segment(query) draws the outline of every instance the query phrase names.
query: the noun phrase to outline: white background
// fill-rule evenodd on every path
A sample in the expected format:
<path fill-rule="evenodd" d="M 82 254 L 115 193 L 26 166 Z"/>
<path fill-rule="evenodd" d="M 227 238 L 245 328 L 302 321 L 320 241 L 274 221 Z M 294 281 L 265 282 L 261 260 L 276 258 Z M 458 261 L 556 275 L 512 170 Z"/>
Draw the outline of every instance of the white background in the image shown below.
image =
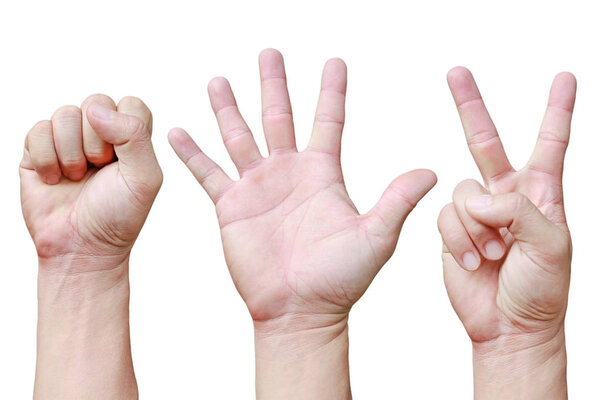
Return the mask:
<path fill-rule="evenodd" d="M 355 399 L 467 399 L 472 392 L 470 343 L 450 305 L 443 285 L 436 217 L 460 179 L 480 177 L 464 142 L 462 130 L 445 80 L 446 71 L 456 64 L 471 67 L 515 167 L 524 164 L 533 148 L 551 80 L 561 70 L 571 70 L 578 78 L 579 90 L 565 175 L 566 206 L 575 248 L 567 327 L 570 395 L 575 399 L 600 398 L 600 312 L 598 245 L 598 98 L 600 62 L 598 56 L 599 24 L 591 2 L 515 1 L 210 1 L 12 1 L 0 5 L 0 176 L 2 181 L 0 203 L 0 399 L 31 398 L 35 358 L 36 297 L 36 253 L 20 215 L 18 168 L 24 135 L 38 119 L 48 119 L 61 104 L 79 104 L 87 95 L 102 91 L 117 100 L 126 95 L 142 97 L 154 112 L 154 141 L 166 180 L 131 258 L 131 321 L 134 364 L 143 399 L 251 399 L 254 392 L 252 322 L 230 279 L 223 257 L 212 203 L 170 149 L 165 135 L 172 126 L 184 126 L 207 152 L 233 174 L 204 90 L 210 77 L 222 74 L 230 79 L 242 111 L 265 150 L 261 135 L 257 55 L 265 47 L 279 48 L 285 57 L 300 148 L 307 143 L 317 98 L 322 65 L 329 57 L 341 56 L 349 66 L 347 123 L 344 135 L 342 161 L 350 195 L 362 212 L 368 210 L 395 175 L 422 166 L 438 172 L 439 184 L 413 212 L 404 227 L 396 253 L 351 313 L 351 377 Z"/>

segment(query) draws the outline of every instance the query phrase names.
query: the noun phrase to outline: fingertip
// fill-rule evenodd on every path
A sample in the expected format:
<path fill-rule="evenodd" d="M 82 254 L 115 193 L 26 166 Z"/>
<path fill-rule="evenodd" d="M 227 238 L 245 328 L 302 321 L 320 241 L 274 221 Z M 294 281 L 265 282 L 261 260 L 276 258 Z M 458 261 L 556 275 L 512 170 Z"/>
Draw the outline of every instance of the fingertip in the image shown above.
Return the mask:
<path fill-rule="evenodd" d="M 172 147 L 176 147 L 174 145 L 181 143 L 181 142 L 189 136 L 185 130 L 179 127 L 175 127 L 170 130 L 167 135 L 168 140 Z"/>
<path fill-rule="evenodd" d="M 554 106 L 572 112 L 574 107 L 577 87 L 577 82 L 575 76 L 569 72 L 560 72 L 554 79 L 550 92 L 548 103 L 550 106 Z"/>
<path fill-rule="evenodd" d="M 171 146 L 177 155 L 186 163 L 193 155 L 199 153 L 200 149 L 193 139 L 191 137 L 184 129 L 176 127 L 170 130 L 168 134 L 168 139 Z"/>
<path fill-rule="evenodd" d="M 216 114 L 222 109 L 227 107 L 236 105 L 235 97 L 234 96 L 229 82 L 226 78 L 222 77 L 214 77 L 209 83 L 207 87 L 209 97 L 212 109 L 215 114 Z"/>
<path fill-rule="evenodd" d="M 422 182 L 427 184 L 428 187 L 432 188 L 436 185 L 438 180 L 437 176 L 434 171 L 427 169 L 417 169 L 412 171 L 413 173 L 417 174 L 419 178 Z"/>
<path fill-rule="evenodd" d="M 338 57 L 329 58 L 325 65 L 326 67 L 331 68 L 338 68 L 342 70 L 347 70 L 347 66 L 344 60 Z"/>
<path fill-rule="evenodd" d="M 259 55 L 259 63 L 263 64 L 262 63 L 271 59 L 279 60 L 283 60 L 283 56 L 281 52 L 276 49 L 272 48 L 267 48 L 263 50 L 262 50 Z"/>
<path fill-rule="evenodd" d="M 559 81 L 567 83 L 571 85 L 576 86 L 577 84 L 577 80 L 574 74 L 568 71 L 563 71 L 558 73 L 555 77 L 555 81 Z"/>
<path fill-rule="evenodd" d="M 259 56 L 259 69 L 261 81 L 265 81 L 269 79 L 275 78 L 279 78 L 286 79 L 286 75 L 283 57 L 281 53 L 274 49 L 266 49 L 261 52 Z"/>
<path fill-rule="evenodd" d="M 455 102 L 458 107 L 466 103 L 477 99 L 481 99 L 481 95 L 471 71 L 464 67 L 455 67 L 448 72 L 447 77 L 447 82 Z"/>
<path fill-rule="evenodd" d="M 347 68 L 345 62 L 339 58 L 332 58 L 326 62 L 323 70 L 322 81 L 322 89 L 335 91 L 344 95 L 346 94 L 347 80 Z"/>
<path fill-rule="evenodd" d="M 218 76 L 211 79 L 208 84 L 207 87 L 209 94 L 216 94 L 221 93 L 229 89 L 230 88 L 230 84 L 228 80 L 224 77 L 222 76 Z"/>
<path fill-rule="evenodd" d="M 458 66 L 451 68 L 448 72 L 446 77 L 449 84 L 451 84 L 463 80 L 463 81 L 468 79 L 473 76 L 472 75 L 471 71 L 467 68 L 463 66 Z"/>
<path fill-rule="evenodd" d="M 505 244 L 497 240 L 491 240 L 484 244 L 485 257 L 489 260 L 495 261 L 503 258 L 506 250 Z"/>
<path fill-rule="evenodd" d="M 60 181 L 61 176 L 60 174 L 52 173 L 54 174 L 49 174 L 41 176 L 42 179 L 46 184 L 51 185 L 55 185 L 59 183 Z"/>
<path fill-rule="evenodd" d="M 469 272 L 473 272 L 477 270 L 481 264 L 481 260 L 479 256 L 476 252 L 472 251 L 468 251 L 463 254 L 460 264 L 462 268 Z"/>
<path fill-rule="evenodd" d="M 82 180 L 86 174 L 87 170 L 87 163 L 83 162 L 85 163 L 76 167 L 72 167 L 67 169 L 64 171 L 64 175 L 70 180 L 74 182 L 78 182 Z"/>
<path fill-rule="evenodd" d="M 390 185 L 390 187 L 395 187 L 399 189 L 395 191 L 400 193 L 402 198 L 414 207 L 433 187 L 437 181 L 436 175 L 431 171 L 427 169 L 416 169 L 403 174 L 396 178 Z"/>
<path fill-rule="evenodd" d="M 346 79 L 347 73 L 347 66 L 345 62 L 340 58 L 335 57 L 330 59 L 325 63 L 323 75 L 329 77 L 336 77 Z"/>

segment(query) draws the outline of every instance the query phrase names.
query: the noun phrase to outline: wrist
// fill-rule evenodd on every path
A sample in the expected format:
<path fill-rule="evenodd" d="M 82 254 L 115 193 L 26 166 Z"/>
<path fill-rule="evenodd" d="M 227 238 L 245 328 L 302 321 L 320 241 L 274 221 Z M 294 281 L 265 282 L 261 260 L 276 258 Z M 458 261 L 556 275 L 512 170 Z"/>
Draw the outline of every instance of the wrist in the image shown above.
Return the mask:
<path fill-rule="evenodd" d="M 120 264 L 107 262 L 115 260 L 66 256 L 59 259 L 40 260 L 38 283 L 38 337 L 36 374 L 34 398 L 60 398 L 69 399 L 94 397 L 133 399 L 137 398 L 137 387 L 131 357 L 129 330 L 129 295 L 128 260 L 121 260 Z"/>
<path fill-rule="evenodd" d="M 328 344 L 341 336 L 347 335 L 348 314 L 342 313 L 340 314 L 287 314 L 274 319 L 263 321 L 254 320 L 255 343 L 266 350 L 276 347 L 280 354 L 292 357 L 299 356 L 318 349 L 323 346 Z M 291 338 L 297 339 L 298 341 L 290 343 Z M 301 343 L 303 348 L 298 348 Z"/>
<path fill-rule="evenodd" d="M 65 255 L 58 257 L 39 259 L 38 280 L 38 297 L 40 304 L 51 303 L 54 307 L 63 306 L 71 308 L 88 304 L 107 296 L 114 299 L 120 298 L 129 293 L 129 255 L 112 257 Z"/>
<path fill-rule="evenodd" d="M 550 400 L 567 398 L 567 391 L 566 368 L 567 362 L 564 329 L 562 325 L 555 331 L 530 334 L 525 334 L 501 336 L 491 341 L 480 343 L 473 343 L 475 400 L 525 398 L 533 400 L 539 399 Z"/>
<path fill-rule="evenodd" d="M 256 380 L 257 399 L 351 399 L 350 391 L 348 357 L 348 315 L 309 316 L 285 316 L 273 321 L 255 322 Z"/>

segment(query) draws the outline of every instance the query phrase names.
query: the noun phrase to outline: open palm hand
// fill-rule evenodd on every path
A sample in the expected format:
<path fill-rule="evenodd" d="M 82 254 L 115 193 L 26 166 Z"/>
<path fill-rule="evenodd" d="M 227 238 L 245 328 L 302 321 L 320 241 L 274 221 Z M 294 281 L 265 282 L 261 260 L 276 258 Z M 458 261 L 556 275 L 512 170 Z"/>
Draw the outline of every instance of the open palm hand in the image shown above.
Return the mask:
<path fill-rule="evenodd" d="M 216 205 L 226 259 L 232 276 L 255 321 L 270 320 L 284 316 L 313 314 L 326 315 L 345 315 L 365 291 L 381 267 L 393 253 L 403 221 L 422 196 L 435 184 L 435 175 L 428 170 L 417 170 L 397 178 L 386 191 L 379 202 L 368 214 L 360 215 L 346 192 L 340 164 L 340 147 L 343 124 L 346 83 L 346 67 L 340 59 L 330 60 L 324 68 L 321 92 L 311 139 L 307 149 L 301 152 L 296 151 L 293 123 L 282 56 L 273 49 L 261 53 L 260 62 L 263 102 L 263 124 L 270 155 L 266 159 L 261 156 L 250 131 L 241 117 L 229 85 L 223 78 L 214 79 L 209 86 L 209 94 L 227 149 L 242 178 L 235 183 L 213 162 L 203 154 L 188 135 L 181 129 L 171 130 L 170 138 L 171 145 L 203 186 Z"/>

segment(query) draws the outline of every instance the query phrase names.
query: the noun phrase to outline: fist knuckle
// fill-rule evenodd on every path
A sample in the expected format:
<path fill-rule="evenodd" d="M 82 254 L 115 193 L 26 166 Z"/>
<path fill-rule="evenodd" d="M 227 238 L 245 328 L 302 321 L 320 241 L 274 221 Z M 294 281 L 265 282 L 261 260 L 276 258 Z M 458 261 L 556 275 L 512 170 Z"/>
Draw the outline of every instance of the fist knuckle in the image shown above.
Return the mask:
<path fill-rule="evenodd" d="M 121 99 L 119 103 L 118 108 L 128 111 L 135 111 L 143 116 L 144 119 L 150 120 L 152 115 L 150 110 L 146 105 L 140 98 L 132 96 L 126 96 Z"/>
<path fill-rule="evenodd" d="M 52 137 L 52 125 L 51 121 L 47 120 L 42 120 L 35 124 L 26 136 L 25 140 L 25 144 L 27 148 L 31 148 L 32 145 L 35 145 L 38 140 L 42 140 L 47 137 Z"/>
<path fill-rule="evenodd" d="M 69 122 L 73 120 L 81 118 L 81 114 L 80 109 L 76 106 L 70 105 L 66 105 L 57 109 L 54 113 L 52 119 L 53 123 L 62 122 Z"/>
<path fill-rule="evenodd" d="M 28 136 L 37 135 L 41 133 L 45 133 L 51 131 L 52 126 L 50 120 L 40 120 L 33 126 Z"/>
<path fill-rule="evenodd" d="M 93 94 L 87 97 L 82 103 L 82 108 L 84 108 L 88 106 L 93 103 L 106 104 L 114 105 L 114 102 L 111 97 L 107 96 L 108 95 L 101 94 L 97 93 L 99 94 Z"/>
<path fill-rule="evenodd" d="M 145 108 L 145 104 L 140 98 L 133 96 L 125 96 L 120 100 L 119 104 L 120 108 L 121 106 L 135 108 Z"/>
<path fill-rule="evenodd" d="M 458 184 L 457 185 L 454 190 L 454 194 L 455 194 L 472 189 L 474 187 L 480 186 L 479 185 L 479 184 L 476 180 L 472 179 L 467 179 L 462 181 Z"/>

